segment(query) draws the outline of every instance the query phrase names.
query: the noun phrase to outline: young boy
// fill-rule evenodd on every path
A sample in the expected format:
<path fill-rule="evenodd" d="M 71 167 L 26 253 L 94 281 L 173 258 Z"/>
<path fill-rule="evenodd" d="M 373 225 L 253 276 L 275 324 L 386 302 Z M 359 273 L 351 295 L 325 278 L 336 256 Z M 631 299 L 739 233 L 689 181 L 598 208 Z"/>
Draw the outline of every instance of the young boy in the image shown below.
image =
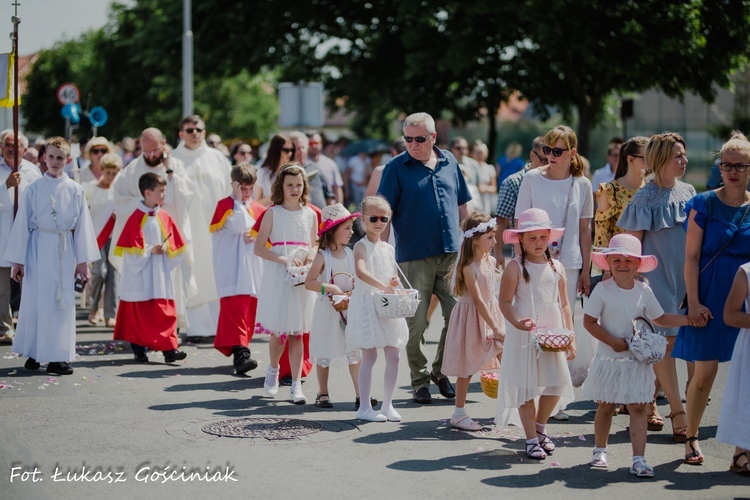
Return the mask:
<path fill-rule="evenodd" d="M 122 167 L 122 160 L 118 153 L 108 153 L 103 155 L 100 162 L 101 170 L 101 175 L 98 180 L 82 183 L 91 214 L 101 258 L 93 264 L 91 272 L 89 318 L 89 324 L 96 325 L 100 319 L 99 310 L 99 304 L 103 291 L 104 299 L 104 318 L 106 327 L 115 327 L 117 293 L 116 288 L 117 272 L 108 259 L 110 250 L 111 234 L 114 227 L 114 191 L 111 186 L 115 178 Z"/>
<path fill-rule="evenodd" d="M 220 311 L 214 347 L 226 356 L 233 354 L 233 364 L 237 374 L 243 374 L 257 367 L 257 361 L 251 358 L 251 353 L 248 346 L 253 334 L 257 304 L 257 295 L 262 269 L 262 260 L 254 255 L 255 232 L 251 230 L 256 220 L 266 208 L 252 198 L 256 175 L 256 169 L 246 161 L 232 168 L 231 174 L 233 195 L 218 202 L 210 227 L 213 240 L 213 260 L 216 285 L 220 300 Z"/>
<path fill-rule="evenodd" d="M 42 177 L 31 184 L 22 198 L 5 253 L 5 260 L 13 263 L 10 277 L 19 282 L 24 278 L 18 327 L 12 350 L 20 355 L 29 357 L 24 366 L 30 370 L 38 370 L 41 362 L 49 362 L 46 371 L 51 374 L 68 375 L 73 373 L 70 363 L 75 357 L 75 296 L 74 285 L 89 280 L 88 263 L 99 259 L 95 233 L 82 187 L 66 176 L 64 170 L 70 156 L 70 144 L 60 136 L 49 139 L 46 150 L 47 171 Z"/>
<path fill-rule="evenodd" d="M 114 339 L 130 341 L 135 361 L 142 363 L 148 362 L 146 349 L 163 351 L 165 363 L 172 363 L 186 358 L 187 353 L 177 350 L 177 316 L 175 307 L 173 278 L 171 272 L 179 263 L 186 248 L 183 237 L 170 215 L 161 208 L 166 192 L 166 181 L 160 175 L 149 172 L 140 177 L 138 183 L 143 202 L 126 221 L 114 251 L 115 255 L 123 256 L 123 270 L 120 285 L 120 300 L 114 332 Z"/>

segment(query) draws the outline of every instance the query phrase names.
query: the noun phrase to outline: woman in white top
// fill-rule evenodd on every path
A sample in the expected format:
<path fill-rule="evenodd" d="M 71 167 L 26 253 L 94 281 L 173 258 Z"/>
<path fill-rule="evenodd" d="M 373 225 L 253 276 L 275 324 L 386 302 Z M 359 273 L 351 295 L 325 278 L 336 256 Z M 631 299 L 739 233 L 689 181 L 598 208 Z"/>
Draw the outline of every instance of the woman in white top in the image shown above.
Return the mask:
<path fill-rule="evenodd" d="M 549 214 L 554 227 L 565 227 L 565 236 L 550 248 L 553 257 L 561 261 L 566 271 L 568 299 L 570 304 L 574 304 L 578 292 L 588 295 L 590 283 L 589 273 L 580 271 L 589 269 L 591 245 L 591 220 L 593 216 L 593 197 L 590 181 L 583 176 L 584 164 L 577 152 L 577 136 L 569 126 L 559 125 L 546 134 L 543 150 L 550 164 L 527 172 L 520 186 L 516 208 L 516 219 L 524 211 L 530 208 L 541 208 Z M 573 385 L 580 386 L 585 378 L 591 361 L 595 353 L 596 341 L 587 333 L 582 331 L 576 336 L 578 351 L 576 358 L 569 364 Z M 566 419 L 564 415 L 557 415 L 558 419 Z"/>

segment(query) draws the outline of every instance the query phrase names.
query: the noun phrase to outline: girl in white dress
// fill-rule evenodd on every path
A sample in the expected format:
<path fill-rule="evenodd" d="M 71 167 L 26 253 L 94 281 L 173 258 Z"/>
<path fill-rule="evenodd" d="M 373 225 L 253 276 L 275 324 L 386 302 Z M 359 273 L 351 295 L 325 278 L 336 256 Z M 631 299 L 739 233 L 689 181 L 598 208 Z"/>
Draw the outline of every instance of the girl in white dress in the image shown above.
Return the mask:
<path fill-rule="evenodd" d="M 318 242 L 319 250 L 313 262 L 305 283 L 307 289 L 320 294 L 315 302 L 310 339 L 310 355 L 316 358 L 316 368 L 318 387 L 315 405 L 321 408 L 332 408 L 333 404 L 329 396 L 328 382 L 331 359 L 346 356 L 356 395 L 359 401 L 358 379 L 361 354 L 358 349 L 347 349 L 345 333 L 347 310 L 336 311 L 332 304 L 332 300 L 340 300 L 351 293 L 353 284 L 349 277 L 354 277 L 355 271 L 353 251 L 347 247 L 353 233 L 353 224 L 359 213 L 352 214 L 340 203 L 323 208 Z"/>
<path fill-rule="evenodd" d="M 311 263 L 317 250 L 316 239 L 317 216 L 313 210 L 307 206 L 308 185 L 304 171 L 297 163 L 282 166 L 274 182 L 271 197 L 274 204 L 265 214 L 258 232 L 257 241 L 271 243 L 270 249 L 264 244 L 255 244 L 256 255 L 270 262 L 264 269 L 259 293 L 255 332 L 271 334 L 269 345 L 270 361 L 264 384 L 264 392 L 271 397 L 277 395 L 279 384 L 278 375 L 279 361 L 284 349 L 284 342 L 289 341 L 289 358 L 292 374 L 291 399 L 296 404 L 306 404 L 306 399 L 301 388 L 301 377 L 304 352 L 303 335 L 310 332 L 315 295 L 302 286 L 298 286 L 289 281 L 287 275 L 287 265 L 301 266 Z"/>
<path fill-rule="evenodd" d="M 354 246 L 354 253 L 356 274 L 355 285 L 349 304 L 346 335 L 350 348 L 362 349 L 362 362 L 359 374 L 360 406 L 357 412 L 357 418 L 370 421 L 401 421 L 401 416 L 393 409 L 392 400 L 397 380 L 400 348 L 405 346 L 408 339 L 408 328 L 405 318 L 386 318 L 377 315 L 374 297 L 377 290 L 394 293 L 394 288 L 399 285 L 394 248 L 379 238 L 386 227 L 391 215 L 391 207 L 383 197 L 371 196 L 364 199 L 361 204 L 362 222 L 367 235 Z M 380 414 L 373 409 L 370 400 L 372 372 L 377 356 L 377 348 L 383 348 L 386 361 L 383 401 Z"/>
<path fill-rule="evenodd" d="M 642 255 L 641 241 L 631 234 L 618 234 L 611 238 L 608 248 L 592 254 L 593 263 L 605 271 L 610 270 L 613 278 L 599 284 L 584 305 L 584 327 L 598 342 L 597 352 L 589 370 L 589 375 L 583 386 L 585 397 L 599 403 L 594 422 L 595 446 L 591 463 L 594 467 L 607 468 L 607 443 L 614 410 L 617 402 L 627 404 L 630 416 L 630 435 L 633 452 L 630 473 L 639 477 L 654 477 L 653 468 L 646 463 L 644 456 L 647 433 L 646 409 L 653 399 L 655 376 L 652 365 L 639 362 L 629 350 L 628 340 L 633 335 L 635 319 L 639 317 L 650 318 L 654 324 L 664 327 L 676 327 L 689 324 L 687 315 L 665 314 L 650 287 L 644 282 L 636 279 L 636 274 L 654 270 L 659 263 L 654 255 Z"/>
<path fill-rule="evenodd" d="M 748 460 L 748 454 L 750 450 L 750 415 L 747 410 L 750 406 L 750 386 L 747 382 L 750 371 L 750 313 L 744 311 L 750 311 L 750 262 L 740 267 L 737 272 L 724 309 L 724 321 L 729 326 L 742 328 L 735 342 L 726 382 L 719 419 L 716 440 L 725 443 L 735 445 L 735 452 L 729 471 L 750 476 L 750 464 Z"/>
<path fill-rule="evenodd" d="M 505 244 L 519 244 L 520 254 L 508 264 L 502 278 L 500 296 L 500 308 L 509 325 L 505 340 L 504 353 L 499 375 L 498 404 L 496 423 L 501 426 L 522 424 L 526 435 L 526 454 L 530 459 L 542 460 L 554 451 L 555 445 L 546 433 L 546 425 L 551 415 L 575 398 L 565 352 L 539 352 L 532 342 L 533 329 L 540 326 L 563 327 L 573 331 L 573 320 L 568 300 L 565 268 L 559 261 L 551 258 L 548 245 L 560 239 L 564 229 L 553 228 L 547 212 L 538 208 L 530 208 L 519 214 L 517 230 L 505 230 L 503 237 Z M 567 360 L 575 357 L 575 340 L 567 352 Z"/>

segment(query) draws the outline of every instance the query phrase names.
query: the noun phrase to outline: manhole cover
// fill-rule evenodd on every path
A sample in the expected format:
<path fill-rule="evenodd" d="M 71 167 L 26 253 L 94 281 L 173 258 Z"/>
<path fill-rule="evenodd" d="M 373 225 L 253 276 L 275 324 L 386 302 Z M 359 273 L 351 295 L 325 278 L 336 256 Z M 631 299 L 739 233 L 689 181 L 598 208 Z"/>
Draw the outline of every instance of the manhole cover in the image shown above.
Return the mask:
<path fill-rule="evenodd" d="M 241 418 L 210 423 L 202 427 L 202 431 L 208 434 L 224 437 L 245 438 L 262 438 L 268 440 L 291 440 L 316 433 L 324 429 L 322 424 L 305 420 L 281 418 Z"/>

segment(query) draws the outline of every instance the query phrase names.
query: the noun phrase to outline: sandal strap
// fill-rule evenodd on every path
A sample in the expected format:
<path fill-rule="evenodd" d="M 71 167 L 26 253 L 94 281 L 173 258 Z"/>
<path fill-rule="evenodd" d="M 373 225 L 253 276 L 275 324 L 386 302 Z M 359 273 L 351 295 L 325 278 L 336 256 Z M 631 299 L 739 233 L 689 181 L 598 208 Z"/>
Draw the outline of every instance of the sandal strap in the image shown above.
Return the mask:
<path fill-rule="evenodd" d="M 743 452 L 745 451 L 733 456 L 733 466 L 739 468 L 738 461 L 742 456 L 748 457 L 747 452 Z"/>
<path fill-rule="evenodd" d="M 548 456 L 546 452 L 539 443 L 526 443 L 526 454 L 530 457 L 535 458 L 544 457 Z"/>
<path fill-rule="evenodd" d="M 665 417 L 671 419 L 673 420 L 676 417 L 682 415 L 686 415 L 686 412 L 684 411 L 678 411 L 676 412 L 672 412 Z"/>

